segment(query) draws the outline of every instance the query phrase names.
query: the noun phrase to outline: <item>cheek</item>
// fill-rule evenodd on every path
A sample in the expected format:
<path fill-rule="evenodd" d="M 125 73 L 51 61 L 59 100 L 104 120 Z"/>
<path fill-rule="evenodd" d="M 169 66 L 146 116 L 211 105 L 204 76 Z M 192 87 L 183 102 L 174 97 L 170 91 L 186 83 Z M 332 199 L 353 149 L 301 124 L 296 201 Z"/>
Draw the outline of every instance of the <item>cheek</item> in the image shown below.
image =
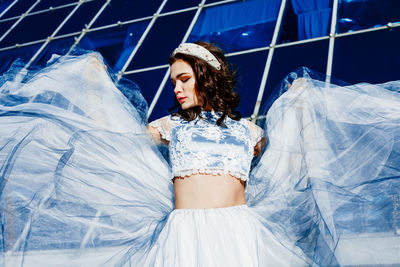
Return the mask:
<path fill-rule="evenodd" d="M 194 99 L 195 99 L 197 103 L 201 101 L 201 96 L 197 93 L 199 92 L 195 89 L 194 88 L 192 92 L 193 98 Z"/>
<path fill-rule="evenodd" d="M 187 94 L 191 96 L 192 98 L 196 98 L 195 97 L 197 93 L 197 90 L 195 89 L 195 85 L 191 83 L 192 84 L 188 84 L 187 87 L 187 91 L 186 89 Z"/>
<path fill-rule="evenodd" d="M 196 104 L 201 105 L 203 104 L 202 97 L 198 94 L 195 92 L 194 95 L 194 97 Z"/>

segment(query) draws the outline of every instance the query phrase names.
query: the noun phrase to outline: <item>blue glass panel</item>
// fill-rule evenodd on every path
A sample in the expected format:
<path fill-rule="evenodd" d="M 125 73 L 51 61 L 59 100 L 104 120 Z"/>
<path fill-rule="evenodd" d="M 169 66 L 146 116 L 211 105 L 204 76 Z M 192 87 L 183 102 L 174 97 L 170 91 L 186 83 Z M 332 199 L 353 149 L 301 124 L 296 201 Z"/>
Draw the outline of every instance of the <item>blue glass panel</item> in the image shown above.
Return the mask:
<path fill-rule="evenodd" d="M 9 10 L 3 15 L 1 19 L 9 18 L 11 17 L 18 16 L 26 12 L 36 1 L 37 0 L 20 0 Z"/>
<path fill-rule="evenodd" d="M 271 99 L 274 98 L 277 92 L 277 87 L 285 76 L 297 68 L 304 66 L 321 73 L 326 73 L 326 68 L 328 52 L 329 42 L 328 40 L 321 40 L 308 43 L 299 44 L 294 46 L 276 48 L 272 61 L 270 70 L 264 93 L 261 108 L 269 104 Z"/>
<path fill-rule="evenodd" d="M 189 12 L 185 12 L 158 18 L 133 59 L 132 62 L 128 68 L 128 70 L 166 64 L 168 59 L 172 52 L 181 42 L 195 14 L 194 10 Z"/>
<path fill-rule="evenodd" d="M 7 8 L 11 5 L 13 1 L 11 0 L 3 0 L 5 1 L 0 1 L 0 14 Z"/>
<path fill-rule="evenodd" d="M 290 42 L 297 41 L 299 40 L 298 29 L 298 20 L 297 16 L 294 11 L 291 1 L 287 1 L 285 11 L 282 20 L 279 37 L 278 43 L 285 43 Z"/>
<path fill-rule="evenodd" d="M 265 65 L 267 59 L 268 51 L 263 51 L 255 53 L 247 54 L 230 57 L 228 59 L 237 69 L 237 90 L 241 97 L 241 103 L 238 110 L 242 113 L 242 116 L 247 117 L 251 116 L 253 112 L 261 80 Z"/>
<path fill-rule="evenodd" d="M 103 0 L 96 0 L 98 1 L 93 1 L 85 3 L 79 7 L 77 11 L 74 14 L 63 27 L 57 35 L 61 35 L 74 32 L 81 31 L 84 27 L 85 29 L 85 24 L 88 24 L 93 18 L 101 7 L 103 6 L 104 2 Z"/>
<path fill-rule="evenodd" d="M 17 21 L 17 19 L 12 19 L 14 20 L 9 20 L 1 22 L 0 23 L 0 36 L 1 36 Z"/>
<path fill-rule="evenodd" d="M 171 82 L 167 82 L 167 83 L 162 92 L 150 117 L 149 116 L 149 121 L 156 119 L 169 114 L 167 110 L 175 106 L 175 96 L 173 90 L 174 88 Z M 157 86 L 156 90 L 159 87 Z"/>
<path fill-rule="evenodd" d="M 298 32 L 299 40 L 314 38 L 328 35 L 330 29 L 332 9 L 332 0 L 291 0 L 292 5 L 294 11 L 297 16 L 298 20 Z"/>
<path fill-rule="evenodd" d="M 11 65 L 15 60 L 19 59 L 23 62 L 28 62 L 40 47 L 43 44 L 35 44 L 37 45 L 33 45 L 25 47 L 17 48 L 0 52 L 0 74 L 1 74 L 8 70 Z"/>
<path fill-rule="evenodd" d="M 55 0 L 57 1 L 51 0 L 41 0 L 39 4 L 34 7 L 33 12 L 47 9 L 51 7 L 56 7 L 61 6 L 66 4 L 77 3 L 80 1 L 78 0 Z M 101 1 L 99 0 L 94 0 L 97 1 Z"/>
<path fill-rule="evenodd" d="M 67 8 L 59 9 L 54 11 L 36 15 L 28 16 L 21 21 L 16 28 L 15 27 L 8 36 L 0 42 L 0 46 L 9 46 L 18 43 L 20 44 L 32 41 L 44 39 L 51 35 L 58 26 L 72 10 L 72 6 Z"/>
<path fill-rule="evenodd" d="M 167 70 L 166 68 L 162 68 L 164 69 L 160 69 L 132 74 L 124 76 L 124 77 L 133 81 L 139 86 L 142 92 L 142 94 L 146 100 L 149 105 L 153 99 L 160 84 Z M 153 114 L 156 118 L 161 117 L 163 113 L 161 114 Z"/>
<path fill-rule="evenodd" d="M 164 7 L 162 11 L 162 13 L 178 10 L 191 7 L 195 7 L 199 5 L 201 2 L 201 0 L 187 0 L 183 1 L 179 0 L 169 0 Z"/>
<path fill-rule="evenodd" d="M 206 0 L 206 4 L 214 3 L 219 2 L 223 2 L 220 0 Z"/>
<path fill-rule="evenodd" d="M 355 83 L 363 82 L 376 83 L 380 83 L 392 80 L 400 80 L 400 74 L 399 70 L 400 60 L 399 48 L 400 40 L 400 28 L 394 28 L 391 30 L 382 30 L 336 38 L 333 65 L 333 76 L 346 82 Z"/>
<path fill-rule="evenodd" d="M 400 1 L 396 0 L 361 0 L 357 1 L 351 0 L 341 0 L 339 6 L 338 13 L 337 32 L 341 33 L 345 32 L 358 30 L 366 28 L 381 26 L 389 22 L 400 22 Z"/>
<path fill-rule="evenodd" d="M 250 0 L 248 1 L 239 1 L 227 4 L 210 7 L 203 10 L 193 30 L 189 39 L 190 42 L 201 40 L 219 44 L 224 50 L 229 52 L 252 48 L 268 46 L 272 38 L 281 1 L 282 0 Z"/>
<path fill-rule="evenodd" d="M 36 59 L 33 63 L 33 65 L 38 65 L 45 66 L 53 54 L 63 55 L 67 53 L 69 49 L 73 44 L 74 42 L 74 38 L 72 37 L 67 37 L 69 38 L 64 38 L 57 40 L 51 41 Z"/>
<path fill-rule="evenodd" d="M 94 23 L 93 27 L 97 27 L 116 23 L 119 21 L 126 21 L 139 18 L 148 16 L 152 16 L 156 12 L 160 5 L 162 1 L 161 0 L 143 1 L 136 1 L 116 0 L 112 0 L 109 5 L 102 13 L 95 23 Z"/>
<path fill-rule="evenodd" d="M 87 33 L 80 43 L 80 47 L 90 50 L 96 50 L 100 52 L 106 60 L 109 65 L 116 71 L 120 70 L 135 47 L 149 21 L 144 21 L 138 23 L 115 27 L 103 30 L 96 31 Z"/>

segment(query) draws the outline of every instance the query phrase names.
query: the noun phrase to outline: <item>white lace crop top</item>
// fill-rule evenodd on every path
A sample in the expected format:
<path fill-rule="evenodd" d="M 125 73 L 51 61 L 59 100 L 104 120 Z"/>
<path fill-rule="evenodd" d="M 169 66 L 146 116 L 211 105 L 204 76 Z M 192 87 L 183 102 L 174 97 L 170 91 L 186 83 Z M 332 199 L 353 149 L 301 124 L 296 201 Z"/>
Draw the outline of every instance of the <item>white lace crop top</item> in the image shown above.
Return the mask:
<path fill-rule="evenodd" d="M 233 120 L 228 117 L 224 120 L 225 127 L 218 126 L 216 122 L 220 115 L 212 111 L 207 112 L 203 111 L 197 119 L 189 122 L 177 116 L 167 116 L 151 122 L 150 125 L 159 131 L 163 139 L 169 141 L 169 151 L 172 168 L 173 177 L 182 177 L 197 173 L 214 174 L 229 174 L 246 181 L 249 173 L 255 145 L 260 141 L 263 135 L 263 130 L 256 125 L 245 119 L 238 121 Z"/>

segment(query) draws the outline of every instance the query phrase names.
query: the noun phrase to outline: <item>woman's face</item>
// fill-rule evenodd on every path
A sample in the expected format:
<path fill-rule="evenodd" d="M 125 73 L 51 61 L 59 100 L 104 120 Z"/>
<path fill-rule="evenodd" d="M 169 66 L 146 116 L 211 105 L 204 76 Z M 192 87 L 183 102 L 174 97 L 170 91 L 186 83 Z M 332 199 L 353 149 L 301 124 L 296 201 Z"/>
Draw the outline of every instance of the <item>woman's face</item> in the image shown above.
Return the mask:
<path fill-rule="evenodd" d="M 201 106 L 203 103 L 200 97 L 197 92 L 195 76 L 191 67 L 186 61 L 179 59 L 171 65 L 171 80 L 174 85 L 174 91 L 175 95 L 183 110 L 196 106 Z"/>

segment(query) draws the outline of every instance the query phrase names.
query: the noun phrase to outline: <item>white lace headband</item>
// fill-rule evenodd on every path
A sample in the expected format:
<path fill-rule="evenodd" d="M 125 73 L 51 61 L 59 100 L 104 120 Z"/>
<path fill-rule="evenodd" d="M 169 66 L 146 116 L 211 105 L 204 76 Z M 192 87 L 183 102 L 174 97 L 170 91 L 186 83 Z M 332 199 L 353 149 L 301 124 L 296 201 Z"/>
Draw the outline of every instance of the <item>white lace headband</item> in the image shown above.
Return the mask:
<path fill-rule="evenodd" d="M 216 69 L 219 70 L 221 69 L 221 65 L 217 59 L 210 51 L 203 47 L 199 45 L 192 43 L 183 43 L 179 45 L 179 47 L 174 50 L 173 55 L 180 53 L 194 56 L 195 57 L 199 58 L 206 61 L 207 63 Z"/>

